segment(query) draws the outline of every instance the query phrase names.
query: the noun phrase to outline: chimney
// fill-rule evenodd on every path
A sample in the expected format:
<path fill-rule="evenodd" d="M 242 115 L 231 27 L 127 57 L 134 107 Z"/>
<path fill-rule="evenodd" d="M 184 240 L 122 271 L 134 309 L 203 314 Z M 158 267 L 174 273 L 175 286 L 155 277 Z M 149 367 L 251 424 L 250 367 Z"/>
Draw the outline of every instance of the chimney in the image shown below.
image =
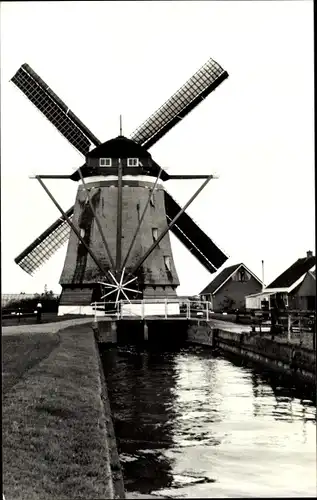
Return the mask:
<path fill-rule="evenodd" d="M 264 282 L 264 260 L 260 261 L 262 262 L 262 290 L 263 292 L 265 287 Z"/>
<path fill-rule="evenodd" d="M 309 258 L 313 257 L 313 252 L 311 251 L 307 251 L 307 258 Z"/>

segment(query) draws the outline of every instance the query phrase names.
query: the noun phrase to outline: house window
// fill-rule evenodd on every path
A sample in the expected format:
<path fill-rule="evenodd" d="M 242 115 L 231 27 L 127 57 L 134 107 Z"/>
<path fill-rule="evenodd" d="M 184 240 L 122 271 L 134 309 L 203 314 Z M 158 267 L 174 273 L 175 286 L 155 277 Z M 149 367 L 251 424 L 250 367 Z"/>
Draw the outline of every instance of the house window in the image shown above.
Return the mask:
<path fill-rule="evenodd" d="M 244 282 L 249 281 L 251 276 L 250 275 L 248 272 L 246 272 L 244 268 L 240 268 L 232 277 L 233 281 Z"/>
<path fill-rule="evenodd" d="M 127 166 L 130 167 L 135 167 L 139 166 L 139 159 L 137 158 L 128 158 L 127 161 Z"/>
<path fill-rule="evenodd" d="M 244 282 L 242 281 L 247 281 L 247 279 L 245 271 L 242 267 L 238 272 L 239 280 L 239 281 Z"/>
<path fill-rule="evenodd" d="M 155 242 L 157 240 L 158 236 L 158 229 L 156 228 L 152 228 L 152 233 L 153 241 Z"/>
<path fill-rule="evenodd" d="M 112 159 L 110 158 L 100 158 L 99 161 L 99 166 L 102 167 L 108 167 L 112 166 Z"/>
<path fill-rule="evenodd" d="M 164 256 L 164 262 L 165 266 L 168 271 L 171 271 L 171 264 L 170 257 L 168 256 Z"/>

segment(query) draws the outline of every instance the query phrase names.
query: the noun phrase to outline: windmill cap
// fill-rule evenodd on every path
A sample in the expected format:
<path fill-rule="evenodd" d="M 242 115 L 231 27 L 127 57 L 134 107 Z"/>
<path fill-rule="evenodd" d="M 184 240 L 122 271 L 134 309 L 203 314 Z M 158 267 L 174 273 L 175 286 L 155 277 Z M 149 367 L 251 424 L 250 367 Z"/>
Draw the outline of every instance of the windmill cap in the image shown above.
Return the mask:
<path fill-rule="evenodd" d="M 104 158 L 151 158 L 150 153 L 144 148 L 132 140 L 127 138 L 123 136 L 119 136 L 98 146 L 92 150 L 87 153 L 86 157 L 87 159 Z"/>

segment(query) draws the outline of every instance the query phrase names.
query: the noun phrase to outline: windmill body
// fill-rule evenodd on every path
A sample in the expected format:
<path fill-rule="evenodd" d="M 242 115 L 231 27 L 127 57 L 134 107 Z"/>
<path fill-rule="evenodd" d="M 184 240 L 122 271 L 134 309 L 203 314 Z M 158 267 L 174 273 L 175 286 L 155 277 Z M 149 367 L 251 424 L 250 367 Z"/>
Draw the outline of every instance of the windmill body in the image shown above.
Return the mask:
<path fill-rule="evenodd" d="M 170 244 L 169 231 L 173 232 L 176 236 L 209 272 L 214 273 L 229 258 L 200 228 L 190 217 L 185 210 L 211 179 L 213 175 L 171 175 L 155 162 L 148 150 L 227 78 L 228 74 L 215 60 L 209 59 L 185 84 L 127 138 L 122 135 L 103 143 L 95 136 L 35 72 L 29 65 L 23 64 L 11 80 L 85 159 L 85 163 L 70 175 L 39 175 L 35 176 L 62 215 L 14 260 L 24 270 L 31 275 L 64 244 L 68 243 L 67 252 L 60 280 L 62 290 L 58 314 L 73 313 L 92 314 L 91 303 L 103 298 L 108 301 L 123 299 L 157 299 L 175 297 L 179 282 Z M 65 211 L 50 192 L 44 182 L 45 177 L 78 182 L 78 190 L 74 206 Z M 166 189 L 166 182 L 170 179 L 199 179 L 206 179 L 182 209 Z"/>
<path fill-rule="evenodd" d="M 140 229 L 130 252 L 129 251 L 135 232 L 145 208 L 157 177 L 157 169 L 148 151 L 125 137 L 120 136 L 97 147 L 86 156 L 86 166 L 81 168 L 82 175 L 85 180 L 85 189 L 80 179 L 74 209 L 73 222 L 80 230 L 83 238 L 105 270 L 112 270 L 112 265 L 105 250 L 95 218 L 88 203 L 86 190 L 89 190 L 95 213 L 99 220 L 111 254 L 117 263 L 118 236 L 121 240 L 121 258 L 115 271 L 121 271 L 122 263 L 129 252 L 125 267 L 128 276 L 142 256 L 166 226 L 167 222 L 165 207 L 163 182 L 157 182 Z M 66 312 L 74 307 L 88 305 L 95 300 L 100 300 L 101 292 L 98 283 L 106 279 L 75 233 L 71 231 L 63 270 L 60 281 L 63 290 L 60 301 L 60 311 Z M 142 297 L 150 299 L 176 296 L 176 288 L 179 284 L 170 243 L 169 233 L 167 233 L 138 271 L 138 287 L 142 292 Z M 121 195 L 122 211 L 122 229 L 118 233 L 117 207 L 119 195 L 118 178 L 119 159 L 122 166 L 122 191 Z M 99 166 L 105 163 L 109 166 Z M 75 180 L 79 176 L 74 175 Z"/>

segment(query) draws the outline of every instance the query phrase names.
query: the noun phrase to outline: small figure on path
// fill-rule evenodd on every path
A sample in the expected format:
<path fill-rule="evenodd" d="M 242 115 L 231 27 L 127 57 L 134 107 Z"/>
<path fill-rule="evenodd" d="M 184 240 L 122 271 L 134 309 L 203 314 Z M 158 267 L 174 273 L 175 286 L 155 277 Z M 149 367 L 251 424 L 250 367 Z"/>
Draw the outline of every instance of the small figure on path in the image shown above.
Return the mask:
<path fill-rule="evenodd" d="M 37 323 L 40 323 L 41 322 L 42 312 L 42 304 L 39 302 L 37 305 L 36 315 L 37 319 Z"/>

